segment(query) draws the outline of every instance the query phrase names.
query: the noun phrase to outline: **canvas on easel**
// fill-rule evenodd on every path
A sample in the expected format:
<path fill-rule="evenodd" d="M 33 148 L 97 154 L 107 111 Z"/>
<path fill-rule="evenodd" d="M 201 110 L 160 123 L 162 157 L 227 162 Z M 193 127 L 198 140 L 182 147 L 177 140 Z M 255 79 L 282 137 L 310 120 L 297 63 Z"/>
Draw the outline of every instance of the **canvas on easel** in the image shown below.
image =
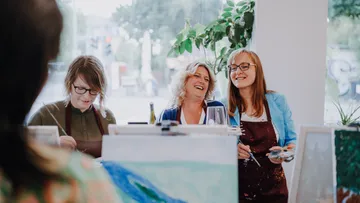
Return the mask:
<path fill-rule="evenodd" d="M 334 197 L 337 203 L 356 203 L 360 202 L 360 132 L 355 128 L 349 128 L 343 129 L 335 130 L 335 142 L 334 149 L 335 153 L 334 176 L 334 181 L 336 188 L 336 194 Z"/>
<path fill-rule="evenodd" d="M 26 129 L 29 136 L 33 138 L 38 142 L 40 142 L 44 144 L 54 145 L 59 146 L 60 144 L 60 140 L 58 128 L 57 126 L 26 126 Z"/>
<path fill-rule="evenodd" d="M 321 126 L 301 126 L 296 148 L 295 163 L 289 199 L 289 203 L 332 203 L 333 201 L 334 188 L 333 183 L 333 128 Z"/>
<path fill-rule="evenodd" d="M 123 202 L 137 202 L 146 203 L 155 202 L 178 203 L 192 202 L 201 203 L 238 202 L 237 155 L 236 136 L 193 136 L 189 135 L 183 136 L 129 135 L 130 136 L 123 135 L 121 136 L 104 136 L 103 140 L 102 165 L 107 171 L 117 187 L 117 190 Z"/>

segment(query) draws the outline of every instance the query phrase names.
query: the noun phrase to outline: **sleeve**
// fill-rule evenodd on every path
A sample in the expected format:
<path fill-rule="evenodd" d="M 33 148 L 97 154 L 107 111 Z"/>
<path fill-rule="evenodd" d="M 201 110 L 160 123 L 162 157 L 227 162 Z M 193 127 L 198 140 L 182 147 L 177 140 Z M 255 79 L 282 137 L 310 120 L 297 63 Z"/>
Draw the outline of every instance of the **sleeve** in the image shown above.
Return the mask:
<path fill-rule="evenodd" d="M 164 110 L 163 110 L 159 116 L 158 115 L 157 122 L 162 122 L 164 120 L 169 120 L 168 114 L 166 109 Z"/>
<path fill-rule="evenodd" d="M 27 124 L 27 125 L 31 126 L 38 125 L 44 125 L 43 121 L 42 110 L 43 109 L 40 109 L 32 116 Z"/>
<path fill-rule="evenodd" d="M 292 118 L 292 113 L 290 107 L 289 107 L 287 102 L 285 96 L 282 95 L 278 98 L 281 100 L 283 112 L 284 121 L 285 131 L 285 146 L 289 145 L 290 144 L 296 144 L 296 142 L 297 136 L 295 131 L 294 122 Z"/>
<path fill-rule="evenodd" d="M 116 119 L 114 115 L 111 110 L 107 109 L 106 110 L 106 116 L 109 124 L 116 124 Z"/>

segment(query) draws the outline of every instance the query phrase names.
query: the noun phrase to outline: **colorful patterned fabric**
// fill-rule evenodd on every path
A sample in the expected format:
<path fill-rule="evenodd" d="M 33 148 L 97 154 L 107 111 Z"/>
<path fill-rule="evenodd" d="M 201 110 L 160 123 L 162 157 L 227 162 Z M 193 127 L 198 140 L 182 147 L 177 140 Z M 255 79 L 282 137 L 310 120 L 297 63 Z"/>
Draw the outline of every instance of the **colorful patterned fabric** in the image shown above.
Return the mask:
<path fill-rule="evenodd" d="M 115 188 L 108 175 L 102 167 L 86 155 L 77 152 L 71 154 L 67 165 L 63 168 L 59 169 L 59 173 L 63 179 L 50 181 L 43 185 L 34 185 L 23 190 L 16 200 L 10 198 L 11 190 L 11 185 L 0 170 L 0 202 L 33 203 L 60 203 L 64 202 L 71 203 L 113 203 L 120 202 L 119 196 L 117 194 Z"/>

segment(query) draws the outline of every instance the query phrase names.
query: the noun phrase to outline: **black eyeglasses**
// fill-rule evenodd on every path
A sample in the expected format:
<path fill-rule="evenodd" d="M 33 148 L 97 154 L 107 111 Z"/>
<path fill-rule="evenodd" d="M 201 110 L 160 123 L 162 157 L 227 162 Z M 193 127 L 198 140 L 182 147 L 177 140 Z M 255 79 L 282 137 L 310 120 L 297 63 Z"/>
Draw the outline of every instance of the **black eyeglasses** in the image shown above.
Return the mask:
<path fill-rule="evenodd" d="M 96 95 L 100 92 L 97 91 L 85 88 L 84 87 L 76 86 L 73 84 L 74 88 L 75 88 L 75 92 L 79 94 L 84 94 L 88 91 L 90 94 L 91 95 Z"/>
<path fill-rule="evenodd" d="M 232 72 L 236 72 L 239 67 L 241 71 L 247 71 L 250 67 L 251 66 L 256 66 L 256 64 L 249 63 L 245 62 L 241 63 L 240 65 L 234 64 L 228 65 L 229 70 Z"/>

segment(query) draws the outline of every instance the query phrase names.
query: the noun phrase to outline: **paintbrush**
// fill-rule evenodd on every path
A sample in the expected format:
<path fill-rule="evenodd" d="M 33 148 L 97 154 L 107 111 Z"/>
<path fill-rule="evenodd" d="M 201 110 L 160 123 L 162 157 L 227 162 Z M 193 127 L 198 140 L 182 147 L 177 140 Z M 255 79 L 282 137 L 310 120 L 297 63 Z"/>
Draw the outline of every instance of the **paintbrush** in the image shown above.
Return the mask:
<path fill-rule="evenodd" d="M 240 132 L 241 132 L 238 138 L 238 144 L 243 144 L 240 138 L 241 136 L 244 132 L 245 131 L 241 128 L 242 124 L 240 121 Z M 250 156 L 257 164 L 260 168 L 261 167 L 260 163 L 259 163 L 251 151 L 249 152 L 247 152 Z"/>
<path fill-rule="evenodd" d="M 45 103 L 43 103 L 44 106 L 50 115 L 53 119 L 64 134 L 65 136 L 69 136 L 64 129 L 60 124 L 55 117 L 51 112 L 47 106 L 46 107 Z M 78 149 L 75 148 L 75 150 L 80 152 Z M 81 152 L 84 152 L 88 149 L 86 149 L 82 151 Z"/>
<path fill-rule="evenodd" d="M 64 135 L 69 136 L 60 124 L 55 117 L 48 108 L 45 104 L 44 102 L 43 104 L 45 108 L 46 108 L 48 112 L 56 123 L 61 130 L 64 134 Z"/>
<path fill-rule="evenodd" d="M 260 168 L 262 166 L 260 164 L 254 156 L 252 152 L 250 151 L 251 152 L 247 152 L 250 156 L 257 164 Z M 241 140 L 240 141 L 240 137 L 239 136 L 238 143 L 239 144 L 243 144 Z"/>

